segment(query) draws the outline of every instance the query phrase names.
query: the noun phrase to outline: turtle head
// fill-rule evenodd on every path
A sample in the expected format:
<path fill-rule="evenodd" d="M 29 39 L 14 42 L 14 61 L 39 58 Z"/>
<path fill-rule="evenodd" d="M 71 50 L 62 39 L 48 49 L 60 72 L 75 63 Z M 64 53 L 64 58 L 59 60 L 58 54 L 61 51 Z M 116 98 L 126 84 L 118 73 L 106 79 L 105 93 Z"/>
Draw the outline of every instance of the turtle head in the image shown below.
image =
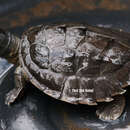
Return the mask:
<path fill-rule="evenodd" d="M 10 33 L 5 31 L 2 29 L 0 29 L 0 57 L 3 58 L 7 59 L 8 61 L 14 64 L 17 64 L 18 62 L 18 53 L 20 42 L 21 42 L 19 38 L 15 36 L 10 34 Z"/>

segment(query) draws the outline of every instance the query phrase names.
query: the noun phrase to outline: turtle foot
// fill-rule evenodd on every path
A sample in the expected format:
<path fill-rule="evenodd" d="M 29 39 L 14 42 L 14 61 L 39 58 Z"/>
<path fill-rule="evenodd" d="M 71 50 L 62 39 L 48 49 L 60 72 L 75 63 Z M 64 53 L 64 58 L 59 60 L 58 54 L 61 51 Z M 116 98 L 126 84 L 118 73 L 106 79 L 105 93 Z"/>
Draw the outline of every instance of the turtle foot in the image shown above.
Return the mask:
<path fill-rule="evenodd" d="M 114 100 L 108 103 L 105 103 L 98 108 L 100 109 L 97 109 L 96 113 L 99 118 L 99 119 L 107 121 L 115 120 L 119 118 L 123 112 L 125 105 L 125 100 L 124 96 L 120 95 L 122 96 L 118 96 L 114 98 Z"/>

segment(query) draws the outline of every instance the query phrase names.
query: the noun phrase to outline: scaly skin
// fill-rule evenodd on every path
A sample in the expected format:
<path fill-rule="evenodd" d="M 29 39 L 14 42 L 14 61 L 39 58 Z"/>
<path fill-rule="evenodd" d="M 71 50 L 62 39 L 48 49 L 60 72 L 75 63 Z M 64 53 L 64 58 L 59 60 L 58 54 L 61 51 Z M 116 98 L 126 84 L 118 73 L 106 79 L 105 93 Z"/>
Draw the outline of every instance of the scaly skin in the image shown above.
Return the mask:
<path fill-rule="evenodd" d="M 0 57 L 7 59 L 10 63 L 12 63 L 16 65 L 20 63 L 19 62 L 18 59 L 19 59 L 18 55 L 19 51 L 19 44 L 21 44 L 21 40 L 17 37 L 13 35 L 8 32 L 4 31 L 5 30 L 0 29 L 0 51 L 1 49 L 0 53 Z"/>

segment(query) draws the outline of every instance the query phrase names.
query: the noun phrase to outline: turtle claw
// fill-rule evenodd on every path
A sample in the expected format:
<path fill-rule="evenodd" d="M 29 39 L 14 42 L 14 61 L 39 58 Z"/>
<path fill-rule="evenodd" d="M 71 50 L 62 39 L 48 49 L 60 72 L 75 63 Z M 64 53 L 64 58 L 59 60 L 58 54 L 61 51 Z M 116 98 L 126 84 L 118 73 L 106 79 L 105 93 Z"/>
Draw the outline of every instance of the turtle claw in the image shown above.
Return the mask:
<path fill-rule="evenodd" d="M 97 110 L 96 113 L 99 118 L 100 119 L 104 121 L 108 121 L 115 120 L 118 118 L 114 118 L 110 116 L 111 115 L 106 112 L 107 111 L 102 111 L 102 112 L 99 110 Z"/>
<path fill-rule="evenodd" d="M 19 89 L 15 89 L 11 90 L 8 94 L 7 92 L 5 103 L 5 104 L 9 106 L 10 105 L 15 102 L 18 97 L 21 90 Z"/>

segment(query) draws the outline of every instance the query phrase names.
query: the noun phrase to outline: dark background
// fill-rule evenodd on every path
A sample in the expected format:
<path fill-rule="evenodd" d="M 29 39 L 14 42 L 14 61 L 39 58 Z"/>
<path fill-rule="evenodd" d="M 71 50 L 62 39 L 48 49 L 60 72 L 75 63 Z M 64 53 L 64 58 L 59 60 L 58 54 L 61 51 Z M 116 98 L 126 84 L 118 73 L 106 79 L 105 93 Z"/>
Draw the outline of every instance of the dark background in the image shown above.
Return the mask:
<path fill-rule="evenodd" d="M 24 97 L 20 101 L 13 105 L 9 107 L 4 104 L 5 95 L 8 91 L 14 87 L 13 75 L 14 67 L 9 73 L 0 86 L 0 130 L 130 130 L 130 96 L 130 92 L 129 88 L 125 95 L 127 100 L 126 102 L 127 104 L 124 112 L 122 116 L 118 120 L 111 122 L 105 122 L 98 119 L 95 114 L 96 107 L 92 107 L 85 105 L 73 105 L 56 100 L 44 94 L 38 90 L 33 86 L 29 83 Z M 88 23 L 94 25 L 116 28 L 124 30 L 130 32 L 130 0 L 0 0 L 0 27 L 12 32 L 20 37 L 23 31 L 32 26 L 44 23 L 60 23 L 73 22 Z M 8 64 L 5 62 L 0 63 L 0 67 L 3 68 Z"/>

